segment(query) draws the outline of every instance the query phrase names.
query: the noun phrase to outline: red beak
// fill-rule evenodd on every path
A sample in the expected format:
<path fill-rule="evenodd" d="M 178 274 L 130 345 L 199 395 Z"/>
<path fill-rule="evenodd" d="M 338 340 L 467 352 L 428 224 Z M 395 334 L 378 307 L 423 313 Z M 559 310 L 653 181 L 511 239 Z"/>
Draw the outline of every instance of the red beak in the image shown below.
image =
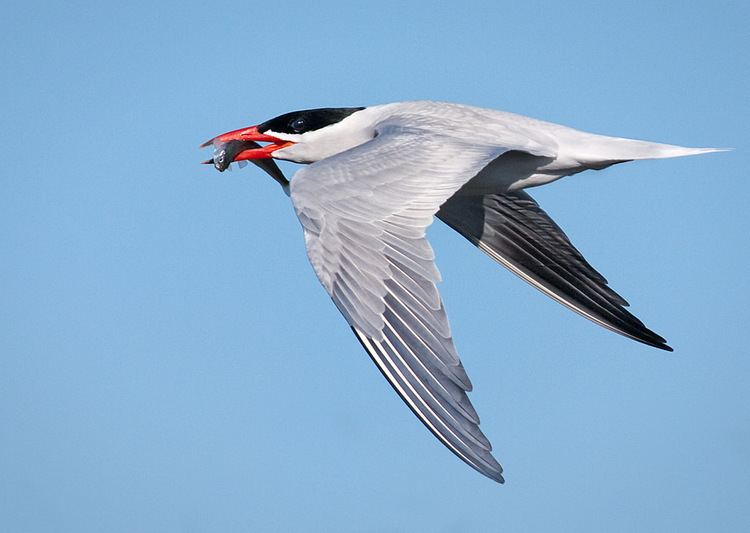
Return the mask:
<path fill-rule="evenodd" d="M 248 141 L 259 142 L 269 142 L 270 144 L 256 148 L 244 150 L 239 153 L 233 158 L 231 162 L 235 161 L 259 159 L 267 159 L 271 158 L 274 151 L 290 146 L 294 143 L 258 132 L 257 126 L 253 126 L 248 128 L 244 128 L 225 133 L 211 139 L 200 146 L 206 147 L 212 144 L 216 146 L 225 145 L 231 141 L 237 141 L 244 142 Z M 211 165 L 214 161 L 210 160 L 205 162 Z"/>

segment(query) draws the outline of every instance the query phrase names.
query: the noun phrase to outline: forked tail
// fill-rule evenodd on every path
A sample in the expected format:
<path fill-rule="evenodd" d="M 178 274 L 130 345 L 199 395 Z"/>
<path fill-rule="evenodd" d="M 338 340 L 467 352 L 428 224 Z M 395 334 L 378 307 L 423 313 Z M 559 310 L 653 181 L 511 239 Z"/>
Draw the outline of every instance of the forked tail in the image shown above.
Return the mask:
<path fill-rule="evenodd" d="M 623 138 L 592 135 L 587 137 L 583 143 L 577 141 L 575 148 L 576 159 L 589 162 L 606 161 L 621 161 L 670 158 L 694 155 L 731 150 L 726 148 L 696 148 L 650 142 Z"/>

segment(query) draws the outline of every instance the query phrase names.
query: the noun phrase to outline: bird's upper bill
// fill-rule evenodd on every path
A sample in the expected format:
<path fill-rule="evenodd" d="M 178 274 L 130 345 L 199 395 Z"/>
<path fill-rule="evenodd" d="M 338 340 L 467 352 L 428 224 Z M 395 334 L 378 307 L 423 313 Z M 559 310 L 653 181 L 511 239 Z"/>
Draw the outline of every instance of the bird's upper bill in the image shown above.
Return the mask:
<path fill-rule="evenodd" d="M 225 133 L 211 139 L 202 144 L 201 147 L 207 147 L 213 145 L 215 149 L 213 158 L 203 162 L 207 164 L 212 164 L 220 171 L 225 170 L 232 162 L 249 160 L 270 159 L 274 151 L 293 145 L 293 142 L 283 140 L 276 137 L 258 132 L 258 126 L 247 127 Z M 258 142 L 271 143 L 262 146 Z"/>

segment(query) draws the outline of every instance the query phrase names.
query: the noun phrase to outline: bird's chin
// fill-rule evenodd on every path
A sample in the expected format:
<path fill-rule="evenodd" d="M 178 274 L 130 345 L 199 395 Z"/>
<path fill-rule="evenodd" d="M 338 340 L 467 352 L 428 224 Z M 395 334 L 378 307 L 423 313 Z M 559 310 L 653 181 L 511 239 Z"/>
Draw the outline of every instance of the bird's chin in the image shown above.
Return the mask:
<path fill-rule="evenodd" d="M 310 164 L 320 160 L 321 158 L 312 157 L 302 144 L 291 143 L 287 146 L 276 150 L 272 153 L 272 158 L 279 160 L 287 161 L 299 164 Z"/>

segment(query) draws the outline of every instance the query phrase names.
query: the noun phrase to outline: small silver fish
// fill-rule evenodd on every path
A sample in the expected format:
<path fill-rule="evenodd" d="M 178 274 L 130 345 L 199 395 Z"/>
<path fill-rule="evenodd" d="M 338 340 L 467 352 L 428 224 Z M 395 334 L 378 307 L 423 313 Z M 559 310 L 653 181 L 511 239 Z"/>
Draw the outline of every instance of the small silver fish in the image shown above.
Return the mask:
<path fill-rule="evenodd" d="M 203 162 L 205 164 L 212 164 L 220 172 L 225 171 L 234 160 L 237 155 L 246 150 L 260 148 L 261 145 L 253 141 L 246 141 L 232 140 L 224 143 L 213 141 L 214 149 L 213 157 Z M 283 187 L 287 187 L 289 183 L 283 173 L 274 160 L 270 159 L 255 159 L 250 161 L 267 173 Z M 210 141 L 203 146 L 211 144 Z"/>

